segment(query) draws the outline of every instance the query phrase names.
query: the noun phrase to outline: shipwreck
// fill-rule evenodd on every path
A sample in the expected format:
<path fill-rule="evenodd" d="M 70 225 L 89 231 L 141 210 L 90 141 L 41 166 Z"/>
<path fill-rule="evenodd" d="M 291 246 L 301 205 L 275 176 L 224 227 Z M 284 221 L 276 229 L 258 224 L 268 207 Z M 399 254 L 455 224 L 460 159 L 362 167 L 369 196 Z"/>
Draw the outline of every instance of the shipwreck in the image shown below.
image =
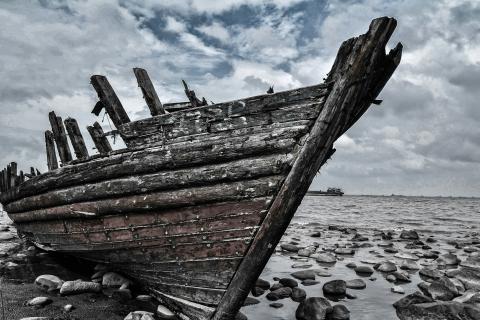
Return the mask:
<path fill-rule="evenodd" d="M 385 47 L 396 26 L 396 19 L 384 17 L 372 21 L 367 33 L 347 40 L 341 46 L 332 68 L 323 83 L 282 92 L 269 93 L 228 102 L 209 104 L 184 83 L 188 102 L 162 104 L 146 71 L 138 67 L 133 70 L 152 117 L 132 122 L 105 76 L 95 75 L 90 79 L 100 99 L 92 111 L 98 115 L 104 109 L 117 129 L 106 133 L 98 123 L 87 128 L 99 154 L 89 155 L 77 121 L 70 118 L 64 120 L 52 112 L 49 117 L 52 128 L 45 132 L 48 171 L 43 173 L 32 168 L 27 172 L 19 171 L 16 163 L 11 163 L 0 174 L 0 201 L 21 235 L 43 249 L 66 253 L 88 260 L 109 265 L 149 288 L 152 294 L 183 318 L 197 320 L 234 318 L 276 247 L 320 167 L 333 155 L 333 143 L 364 114 L 372 103 L 379 104 L 377 97 L 400 62 L 402 49 L 400 42 L 386 55 Z M 117 133 L 127 145 L 124 149 L 114 151 L 106 137 Z"/>

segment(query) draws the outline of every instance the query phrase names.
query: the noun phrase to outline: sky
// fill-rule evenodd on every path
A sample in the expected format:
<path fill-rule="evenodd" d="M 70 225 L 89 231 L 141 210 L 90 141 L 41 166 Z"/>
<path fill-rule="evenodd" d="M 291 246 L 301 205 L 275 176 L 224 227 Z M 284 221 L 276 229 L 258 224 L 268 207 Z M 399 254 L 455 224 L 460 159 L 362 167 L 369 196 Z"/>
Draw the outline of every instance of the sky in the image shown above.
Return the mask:
<path fill-rule="evenodd" d="M 162 102 L 186 101 L 180 79 L 185 79 L 198 95 L 207 97 L 209 101 L 220 102 L 264 93 L 271 84 L 278 91 L 321 83 L 329 70 L 342 41 L 365 32 L 371 20 L 381 16 L 392 16 L 398 20 L 398 27 L 389 44 L 390 49 L 400 40 L 404 46 L 402 62 L 379 97 L 384 102 L 379 106 L 373 105 L 360 121 L 335 142 L 337 152 L 314 180 L 311 189 L 324 189 L 331 186 L 341 187 L 349 194 L 386 194 L 462 196 L 480 196 L 480 1 L 440 0 L 435 1 L 397 0 L 320 1 L 312 0 L 234 0 L 230 1 L 186 0 L 46 1 L 21 1 L 7 0 L 0 3 L 0 162 L 3 166 L 14 160 L 24 169 L 33 166 L 46 171 L 44 131 L 49 128 L 48 112 L 55 110 L 58 116 L 76 118 L 82 129 L 98 120 L 109 131 L 108 120 L 90 113 L 98 98 L 88 80 L 92 74 L 106 74 L 132 120 L 148 117 L 148 112 L 132 71 L 132 67 L 143 67 L 149 72 Z M 123 146 L 116 140 L 116 149 Z"/>

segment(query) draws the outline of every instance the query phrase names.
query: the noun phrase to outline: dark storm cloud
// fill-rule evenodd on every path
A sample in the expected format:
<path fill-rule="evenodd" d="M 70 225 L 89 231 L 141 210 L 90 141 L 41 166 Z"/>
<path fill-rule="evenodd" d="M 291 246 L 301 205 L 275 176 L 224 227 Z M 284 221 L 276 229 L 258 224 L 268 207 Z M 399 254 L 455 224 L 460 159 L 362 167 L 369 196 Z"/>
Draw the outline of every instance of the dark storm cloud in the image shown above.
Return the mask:
<path fill-rule="evenodd" d="M 1 163 L 17 160 L 22 168 L 33 166 L 44 168 L 43 132 L 48 126 L 47 112 L 54 108 L 59 115 L 76 117 L 82 128 L 98 119 L 89 113 L 97 99 L 89 84 L 90 74 L 106 74 L 133 119 L 146 117 L 148 113 L 131 71 L 132 66 L 146 67 L 163 102 L 186 100 L 179 80 L 185 78 L 199 95 L 216 102 L 263 93 L 273 83 L 277 91 L 321 82 L 329 70 L 341 41 L 366 31 L 371 18 L 387 15 L 396 17 L 399 23 L 389 47 L 402 40 L 405 48 L 402 63 L 379 97 L 384 100 L 382 106 L 373 106 L 359 122 L 336 142 L 337 152 L 311 186 L 316 189 L 338 184 L 351 193 L 380 193 L 480 195 L 480 162 L 480 116 L 478 83 L 480 79 L 480 4 L 476 1 L 359 0 L 355 1 L 270 0 L 211 1 L 205 0 L 171 0 L 59 1 L 0 2 L 0 66 L 3 75 L 0 79 L 0 127 Z M 106 120 L 103 124 L 106 130 L 110 127 Z"/>

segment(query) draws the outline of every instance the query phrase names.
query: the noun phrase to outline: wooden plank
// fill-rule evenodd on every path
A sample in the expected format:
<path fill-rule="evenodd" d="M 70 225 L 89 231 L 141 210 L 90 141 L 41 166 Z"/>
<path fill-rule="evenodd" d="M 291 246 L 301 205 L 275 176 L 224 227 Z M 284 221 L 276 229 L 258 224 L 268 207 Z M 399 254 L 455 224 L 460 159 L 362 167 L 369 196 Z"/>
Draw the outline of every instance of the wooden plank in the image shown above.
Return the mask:
<path fill-rule="evenodd" d="M 139 68 L 134 68 L 133 70 L 137 80 L 138 85 L 141 89 L 144 98 L 146 102 L 152 116 L 156 116 L 157 115 L 166 113 L 160 100 L 156 92 L 152 82 L 146 70 Z"/>
<path fill-rule="evenodd" d="M 61 117 L 57 116 L 54 111 L 49 113 L 49 119 L 52 129 L 53 136 L 55 141 L 60 159 L 63 165 L 72 160 L 72 156 L 69 147 L 66 133 L 64 125 Z"/>
<path fill-rule="evenodd" d="M 183 168 L 208 163 L 221 163 L 229 160 L 264 154 L 265 155 L 276 153 L 289 153 L 298 141 L 288 136 L 293 133 L 283 131 L 274 131 L 248 136 L 235 136 L 230 133 L 216 136 L 213 140 L 199 141 L 187 141 L 167 146 L 154 147 L 142 150 L 129 151 L 113 154 L 108 157 L 100 158 L 70 166 L 46 173 L 39 177 L 35 177 L 20 186 L 16 192 L 8 192 L 0 195 L 0 202 L 5 205 L 17 199 L 41 193 L 49 190 L 120 177 L 164 170 L 171 168 Z"/>
<path fill-rule="evenodd" d="M 16 222 L 24 222 L 38 220 L 60 219 L 78 217 L 85 217 L 85 212 L 89 215 L 102 215 L 137 212 L 175 207 L 190 206 L 211 202 L 240 200 L 272 195 L 277 189 L 284 177 L 282 175 L 235 182 L 218 184 L 209 186 L 189 188 L 163 192 L 156 192 L 144 195 L 135 195 L 119 198 L 77 203 L 43 209 L 34 210 L 21 213 L 16 213 L 8 209 L 8 205 L 4 208 L 9 214 L 12 220 Z"/>
<path fill-rule="evenodd" d="M 191 105 L 189 101 L 187 102 L 182 102 L 168 103 L 164 103 L 163 106 L 166 111 L 171 112 L 184 111 L 182 110 L 190 109 L 191 107 Z"/>
<path fill-rule="evenodd" d="M 210 319 L 216 309 L 201 304 L 197 304 L 171 295 L 169 295 L 157 290 L 151 289 L 152 294 L 161 302 L 170 307 L 176 314 L 181 315 L 181 319 L 200 320 Z"/>
<path fill-rule="evenodd" d="M 58 163 L 55 151 L 55 145 L 53 133 L 51 131 L 47 130 L 45 133 L 46 155 L 47 153 L 47 165 L 49 172 L 58 168 Z M 33 176 L 36 176 L 35 171 L 33 167 L 31 167 L 31 172 L 29 173 Z"/>
<path fill-rule="evenodd" d="M 394 68 L 387 69 L 384 67 L 394 61 L 399 62 L 398 51 L 389 56 L 385 56 L 385 47 L 396 25 L 395 18 L 384 18 L 374 19 L 367 34 L 347 41 L 342 44 L 336 60 L 327 80 L 335 82 L 322 111 L 312 129 L 308 138 L 287 178 L 282 186 L 246 255 L 239 267 L 219 305 L 212 319 L 217 320 L 233 319 L 267 262 L 288 226 L 297 208 L 321 165 L 330 154 L 333 143 L 343 132 L 345 125 L 353 124 L 349 117 L 368 107 L 373 99 L 372 90 L 383 86 L 393 72 Z M 337 65 L 337 61 L 343 62 Z"/>
<path fill-rule="evenodd" d="M 97 93 L 100 100 L 104 106 L 106 110 L 112 121 L 117 128 L 123 124 L 130 122 L 130 120 L 127 114 L 115 92 L 105 76 L 97 75 L 93 75 L 91 78 L 91 83 Z"/>
<path fill-rule="evenodd" d="M 112 148 L 108 140 L 105 135 L 103 130 L 101 126 L 98 122 L 94 122 L 93 126 L 88 126 L 87 129 L 96 147 L 98 152 L 101 154 L 108 154 L 111 150 L 112 152 Z"/>
<path fill-rule="evenodd" d="M 76 120 L 72 118 L 67 118 L 64 122 L 69 137 L 75 152 L 77 159 L 84 159 L 88 157 L 88 151 L 85 144 L 84 140 L 79 128 L 78 124 Z"/>
<path fill-rule="evenodd" d="M 147 174 L 109 180 L 51 191 L 46 193 L 24 198 L 7 205 L 9 212 L 19 212 L 80 202 L 138 194 L 143 194 L 155 191 L 166 190 L 205 185 L 216 183 L 242 180 L 285 173 L 289 170 L 294 158 L 292 154 L 280 154 L 244 159 L 218 164 Z"/>

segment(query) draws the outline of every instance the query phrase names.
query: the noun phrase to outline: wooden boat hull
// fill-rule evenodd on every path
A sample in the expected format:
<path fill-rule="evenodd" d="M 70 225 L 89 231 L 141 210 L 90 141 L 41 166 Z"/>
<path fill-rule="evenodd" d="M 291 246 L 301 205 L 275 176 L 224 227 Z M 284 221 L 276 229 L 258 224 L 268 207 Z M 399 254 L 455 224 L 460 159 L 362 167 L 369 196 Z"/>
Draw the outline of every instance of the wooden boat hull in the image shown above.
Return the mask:
<path fill-rule="evenodd" d="M 128 148 L 108 153 L 109 145 L 95 141 L 102 155 L 85 158 L 83 148 L 75 148 L 78 160 L 68 160 L 65 166 L 55 169 L 55 154 L 49 152 L 49 172 L 34 176 L 12 188 L 8 178 L 0 196 L 0 201 L 20 232 L 27 238 L 43 248 L 71 254 L 93 261 L 108 264 L 150 288 L 152 293 L 185 319 L 232 319 L 238 311 L 280 239 L 318 170 L 333 155 L 333 142 L 357 121 L 382 89 L 400 61 L 401 45 L 385 56 L 385 46 L 396 24 L 394 19 L 382 18 L 373 21 L 367 34 L 347 41 L 341 47 L 333 68 L 324 84 L 213 105 L 199 106 L 162 114 L 162 110 L 148 104 L 152 111 L 160 114 L 148 119 L 130 122 L 125 112 L 110 115 Z M 110 112 L 120 105 L 104 78 L 96 78 L 94 85 L 99 95 L 101 104 Z M 69 158 L 69 151 L 61 148 L 61 139 L 55 139 L 62 161 Z M 102 139 L 101 128 L 92 128 L 92 139 Z M 145 96 L 148 91 L 143 72 L 139 83 Z M 185 87 L 192 106 L 199 103 L 190 90 Z M 148 95 L 147 103 L 155 103 L 155 95 Z M 56 128 L 52 135 L 61 136 L 61 129 Z M 53 117 L 52 126 L 58 125 L 58 118 Z M 51 139 L 47 137 L 47 151 Z"/>

